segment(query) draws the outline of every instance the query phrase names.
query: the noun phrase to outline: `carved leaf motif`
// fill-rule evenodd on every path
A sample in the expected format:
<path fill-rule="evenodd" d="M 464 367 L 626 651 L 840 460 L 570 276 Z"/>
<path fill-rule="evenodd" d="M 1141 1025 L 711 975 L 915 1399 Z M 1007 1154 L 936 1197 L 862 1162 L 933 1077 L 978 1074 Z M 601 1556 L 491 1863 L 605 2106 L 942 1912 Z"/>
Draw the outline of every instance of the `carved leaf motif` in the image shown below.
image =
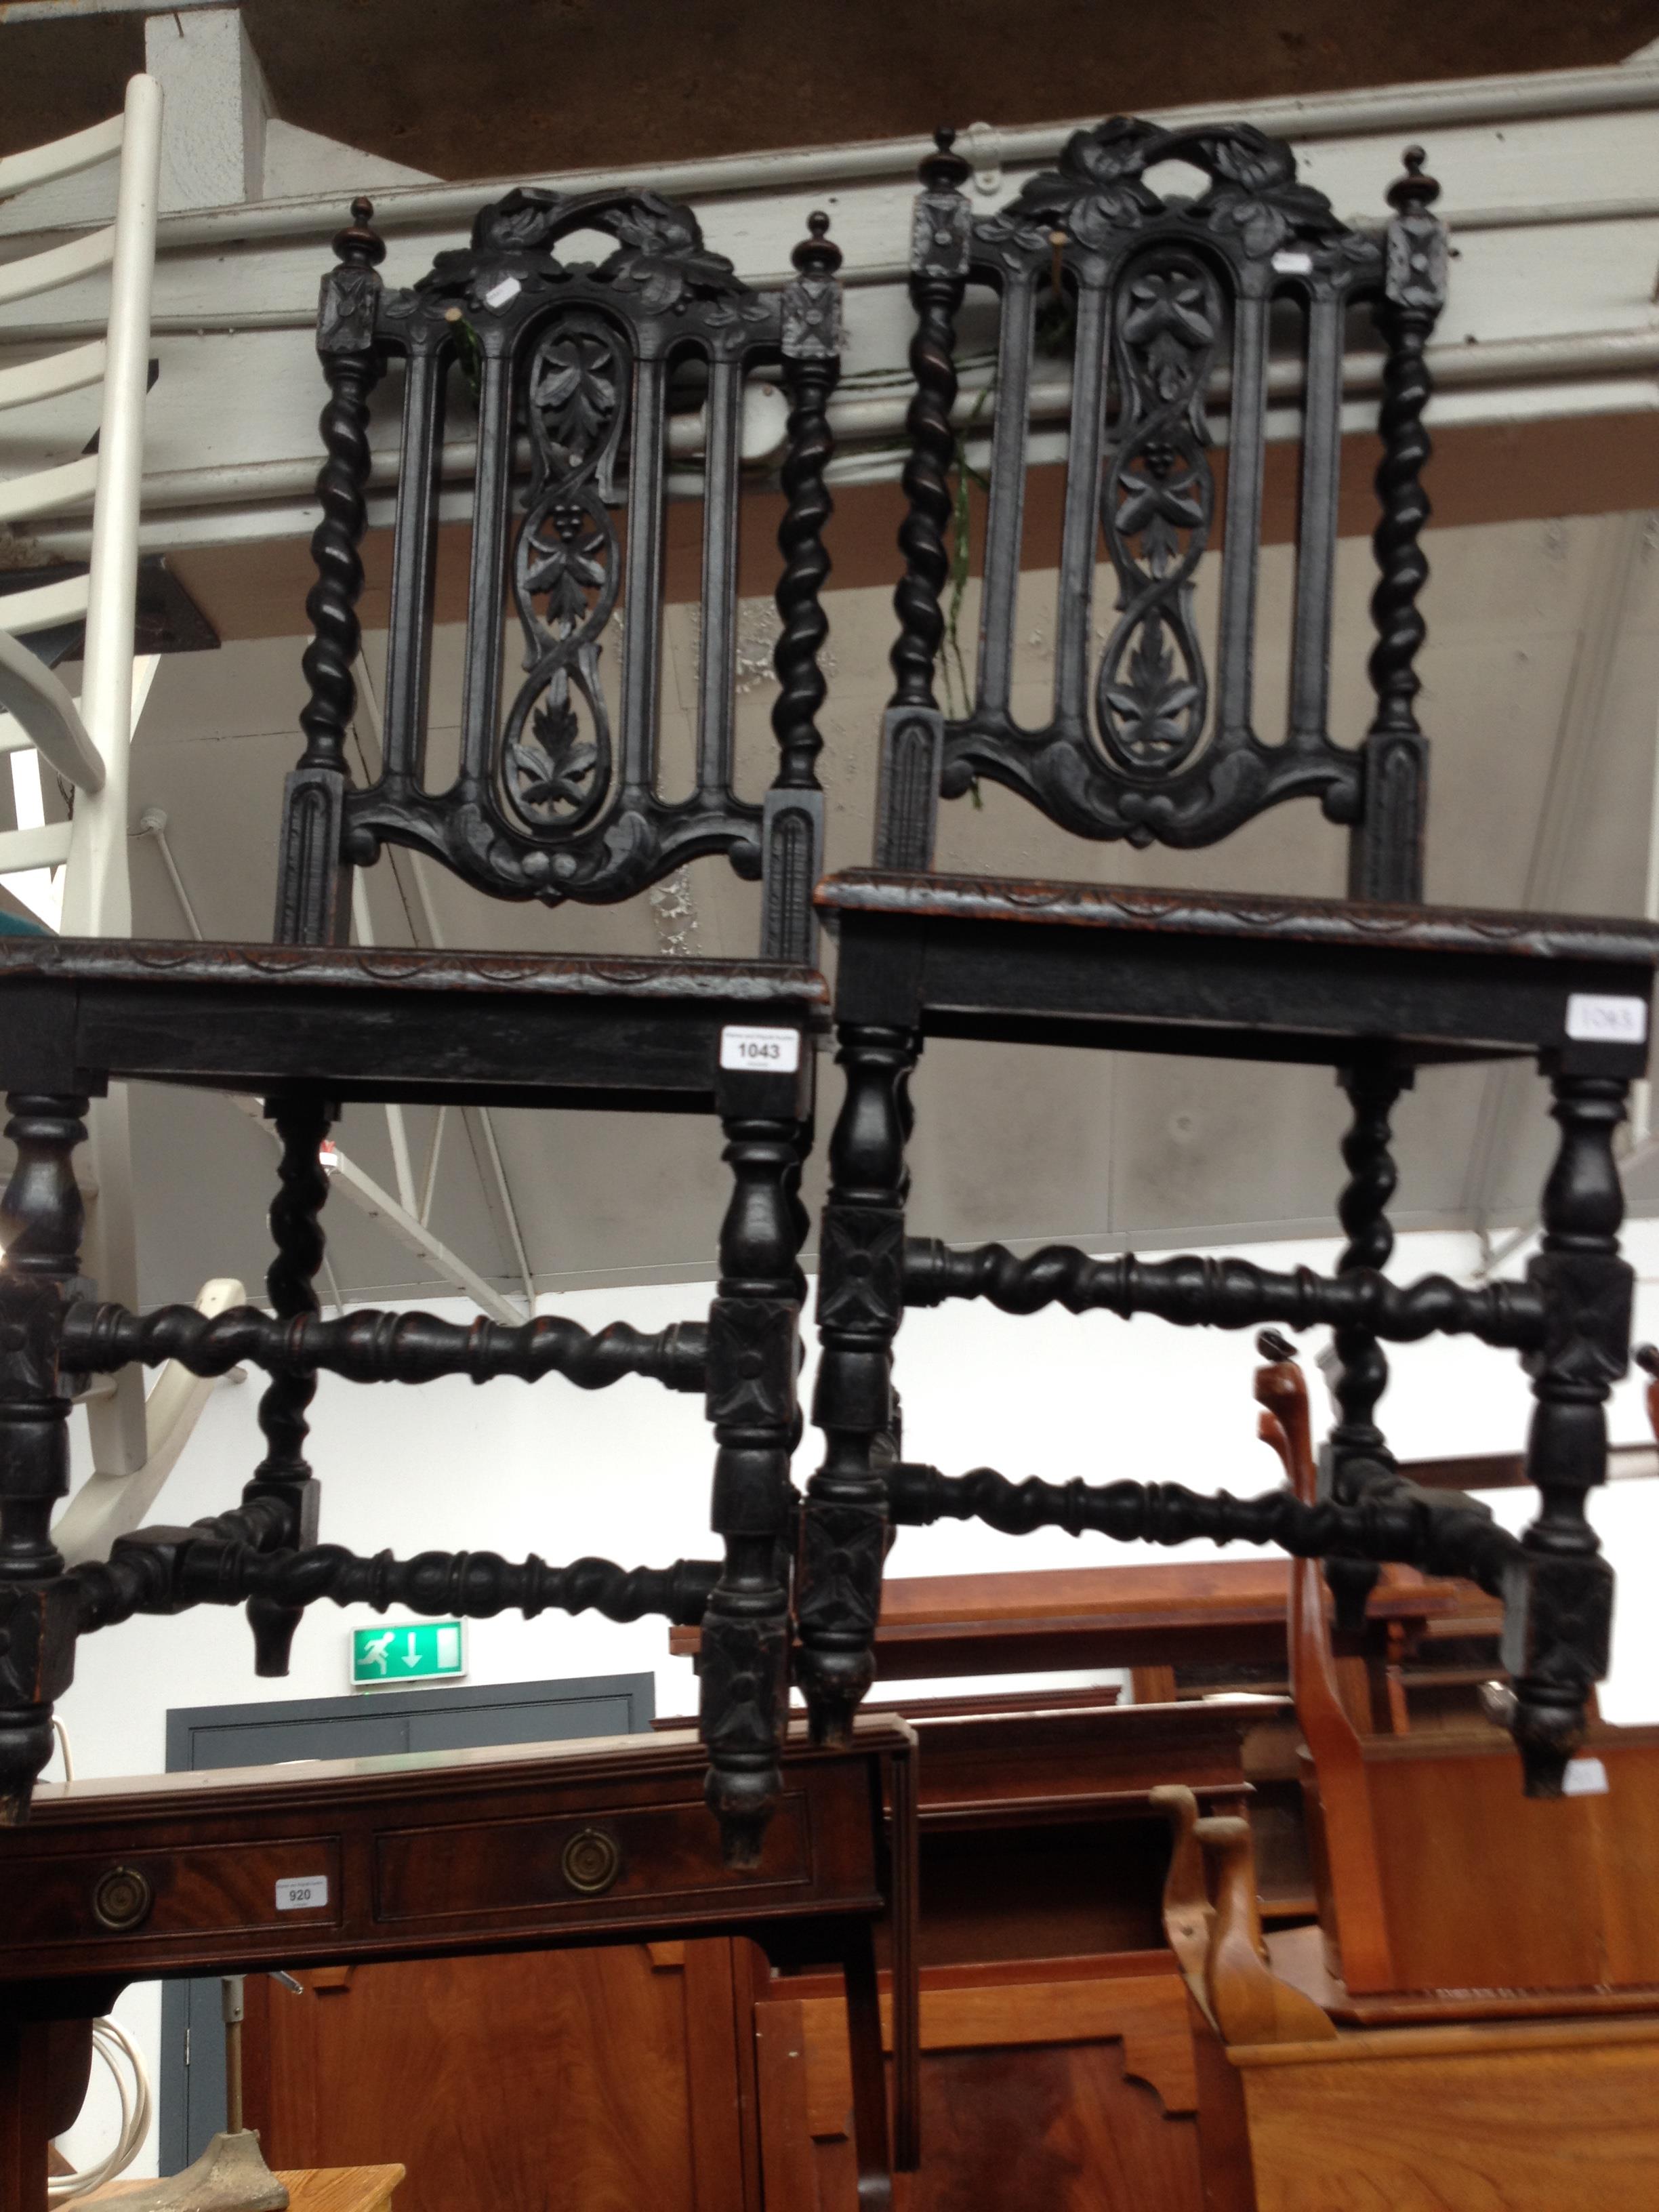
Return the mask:
<path fill-rule="evenodd" d="M 537 356 L 529 393 L 530 404 L 538 410 L 549 435 L 574 460 L 610 429 L 618 404 L 613 361 L 608 349 L 594 339 L 574 337 L 544 346 Z"/>
<path fill-rule="evenodd" d="M 530 725 L 534 744 L 515 744 L 508 748 L 507 759 L 514 794 L 521 806 L 534 810 L 584 806 L 592 794 L 592 782 L 599 756 L 596 745 L 583 741 L 580 721 L 571 700 L 568 683 L 561 672 L 550 687 L 546 700 L 534 713 Z"/>
<path fill-rule="evenodd" d="M 1160 767 L 1173 755 L 1185 752 L 1190 746 L 1189 713 L 1200 696 L 1199 686 L 1176 674 L 1175 655 L 1167 644 L 1162 619 L 1154 612 L 1143 625 L 1127 665 L 1127 679 L 1106 686 L 1103 695 L 1119 719 L 1115 733 L 1121 744 L 1140 766 Z"/>
<path fill-rule="evenodd" d="M 1193 153 L 1216 179 L 1225 179 L 1250 193 L 1267 191 L 1295 181 L 1295 155 L 1286 143 L 1269 138 L 1253 125 L 1238 125 L 1224 131 L 1200 134 L 1194 142 Z"/>
<path fill-rule="evenodd" d="M 1168 480 L 1125 473 L 1120 483 L 1121 496 L 1116 514 L 1116 531 L 1121 538 L 1140 538 L 1144 566 L 1157 578 L 1166 574 L 1181 555 L 1181 534 L 1198 531 L 1205 521 L 1205 488 L 1195 470 L 1188 468 Z"/>
<path fill-rule="evenodd" d="M 1194 390 L 1199 362 L 1216 337 L 1215 325 L 1202 282 L 1188 270 L 1153 270 L 1135 279 L 1130 286 L 1130 305 L 1122 326 L 1125 341 L 1138 350 L 1157 398 L 1166 402 L 1188 396 Z"/>

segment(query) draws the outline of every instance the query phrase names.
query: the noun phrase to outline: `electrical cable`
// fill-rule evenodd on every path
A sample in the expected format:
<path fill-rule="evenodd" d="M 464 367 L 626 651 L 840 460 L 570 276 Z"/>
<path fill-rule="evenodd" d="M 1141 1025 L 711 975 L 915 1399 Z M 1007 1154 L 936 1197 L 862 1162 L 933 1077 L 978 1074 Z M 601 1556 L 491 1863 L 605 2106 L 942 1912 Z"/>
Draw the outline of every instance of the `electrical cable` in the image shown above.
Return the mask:
<path fill-rule="evenodd" d="M 115 2145 L 104 2159 L 85 2170 L 53 2177 L 48 2181 L 47 2201 L 52 2206 L 70 2203 L 90 2193 L 125 2171 L 139 2152 L 149 2130 L 152 2111 L 151 2085 L 142 2058 L 131 2037 L 112 2017 L 93 2021 L 93 2050 L 102 2060 L 113 2081 L 120 2107 L 120 2124 Z M 123 2056 L 132 2071 L 133 2094 L 131 2099 L 116 2054 Z"/>

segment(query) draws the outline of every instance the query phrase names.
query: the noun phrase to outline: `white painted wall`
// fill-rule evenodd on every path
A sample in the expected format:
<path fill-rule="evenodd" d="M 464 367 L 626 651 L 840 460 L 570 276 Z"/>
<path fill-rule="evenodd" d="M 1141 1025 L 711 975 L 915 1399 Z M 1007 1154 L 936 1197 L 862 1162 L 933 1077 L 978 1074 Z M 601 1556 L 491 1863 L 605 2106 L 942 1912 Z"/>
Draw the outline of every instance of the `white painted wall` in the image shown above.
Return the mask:
<path fill-rule="evenodd" d="M 698 1401 L 635 1380 L 590 1396 L 553 1381 L 536 1390 L 504 1380 L 483 1392 L 459 1378 L 415 1389 L 355 1386 L 324 1376 L 314 1407 L 314 1464 L 325 1483 L 324 1535 L 361 1550 L 474 1547 L 562 1561 L 590 1551 L 638 1565 L 710 1553 L 706 1503 L 712 1451 Z M 1278 1462 L 1255 1439 L 1253 1337 L 1054 1312 L 1016 1321 L 977 1305 L 909 1316 L 900 1344 L 908 1453 L 955 1472 L 985 1462 L 1015 1475 L 1158 1478 L 1249 1493 L 1278 1480 Z M 372 1614 L 321 1607 L 302 1626 L 287 1681 L 258 1680 L 241 1613 L 207 1607 L 172 1620 L 138 1620 L 82 1643 L 76 1683 L 61 1707 L 82 1776 L 160 1771 L 168 1706 L 340 1694 L 346 1689 L 348 1628 Z M 1444 1340 L 1401 1351 L 1385 1409 L 1391 1439 L 1403 1457 L 1516 1449 L 1523 1441 L 1529 1400 L 1516 1363 L 1468 1342 Z M 471 1625 L 471 1680 L 480 1683 L 652 1669 L 659 1713 L 690 1712 L 696 1695 L 690 1662 L 669 1658 L 663 1622 L 624 1626 L 556 1615 Z M 1650 1585 L 1659 1524 L 1659 1480 L 1614 1484 L 1594 1500 L 1594 1517 L 1622 1580 L 1613 1674 L 1601 1703 L 1613 1721 L 1659 1720 L 1659 1618 Z M 183 1522 L 233 1503 L 261 1449 L 254 1419 L 260 1378 L 218 1389 L 171 1482 L 158 1517 Z M 1049 1531 L 1023 1541 L 951 1523 L 899 1535 L 889 1571 L 908 1576 L 1107 1562 L 1109 1547 Z M 594 1328 L 619 1316 L 651 1329 L 702 1310 L 708 1286 L 680 1285 L 544 1297 L 540 1306 Z M 1476 1264 L 1473 1238 L 1426 1234 L 1402 1237 L 1393 1272 L 1402 1279 L 1436 1270 L 1461 1275 Z M 1659 1334 L 1659 1224 L 1639 1223 L 1628 1244 L 1641 1279 L 1638 1334 Z M 158 2067 L 159 1985 L 130 1990 L 116 2013 Z M 100 2076 L 66 2153 L 89 2160 L 110 2141 L 113 2107 Z M 1610 1425 L 1616 1443 L 1647 1440 L 1638 1377 L 1615 1394 Z M 1334 1243 L 1257 1247 L 1263 1264 L 1331 1266 Z M 1504 1522 L 1517 1527 L 1530 1512 L 1530 1492 L 1508 1492 L 1492 1500 Z M 810 1430 L 796 1468 L 804 1481 L 816 1449 Z M 155 2136 L 133 2172 L 155 2172 Z"/>

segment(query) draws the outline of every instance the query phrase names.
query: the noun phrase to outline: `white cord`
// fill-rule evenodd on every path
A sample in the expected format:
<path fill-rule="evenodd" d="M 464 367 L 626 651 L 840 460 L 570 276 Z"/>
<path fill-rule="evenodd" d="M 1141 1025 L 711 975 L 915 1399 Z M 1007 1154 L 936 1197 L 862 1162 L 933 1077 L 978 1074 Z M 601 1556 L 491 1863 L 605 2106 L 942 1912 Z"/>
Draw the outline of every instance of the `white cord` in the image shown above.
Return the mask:
<path fill-rule="evenodd" d="M 62 1758 L 64 1768 L 64 1779 L 65 1784 L 73 1783 L 74 1771 L 68 1733 L 61 1720 L 54 1715 L 52 1724 Z"/>
<path fill-rule="evenodd" d="M 54 2207 L 82 2197 L 125 2171 L 137 2154 L 149 2130 L 152 2108 L 150 2083 L 142 2057 L 130 2037 L 112 2017 L 93 2022 L 93 2049 L 102 2059 L 113 2081 L 120 2106 L 120 2126 L 115 2147 L 103 2160 L 85 2171 L 53 2177 L 48 2182 L 47 2202 Z M 131 2070 L 135 2094 L 131 2100 L 114 2053 L 124 2055 Z"/>

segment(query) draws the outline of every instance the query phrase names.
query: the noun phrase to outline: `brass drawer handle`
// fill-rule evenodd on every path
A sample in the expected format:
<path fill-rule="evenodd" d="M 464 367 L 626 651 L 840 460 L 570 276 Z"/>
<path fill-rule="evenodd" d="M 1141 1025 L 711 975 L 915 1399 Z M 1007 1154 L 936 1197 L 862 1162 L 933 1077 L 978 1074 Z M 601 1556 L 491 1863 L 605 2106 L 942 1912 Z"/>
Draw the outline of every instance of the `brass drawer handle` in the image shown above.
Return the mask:
<path fill-rule="evenodd" d="M 586 1827 L 575 1832 L 566 1843 L 561 1857 L 561 1870 L 565 1881 L 573 1889 L 587 1895 L 597 1895 L 608 1890 L 618 1878 L 622 1866 L 621 1849 L 613 1833 L 594 1827 Z"/>
<path fill-rule="evenodd" d="M 140 1927 L 149 1917 L 155 1899 L 151 1883 L 143 1873 L 131 1867 L 118 1865 L 106 1871 L 97 1881 L 91 1897 L 94 1916 L 101 1926 L 116 1932 L 124 1932 Z"/>

